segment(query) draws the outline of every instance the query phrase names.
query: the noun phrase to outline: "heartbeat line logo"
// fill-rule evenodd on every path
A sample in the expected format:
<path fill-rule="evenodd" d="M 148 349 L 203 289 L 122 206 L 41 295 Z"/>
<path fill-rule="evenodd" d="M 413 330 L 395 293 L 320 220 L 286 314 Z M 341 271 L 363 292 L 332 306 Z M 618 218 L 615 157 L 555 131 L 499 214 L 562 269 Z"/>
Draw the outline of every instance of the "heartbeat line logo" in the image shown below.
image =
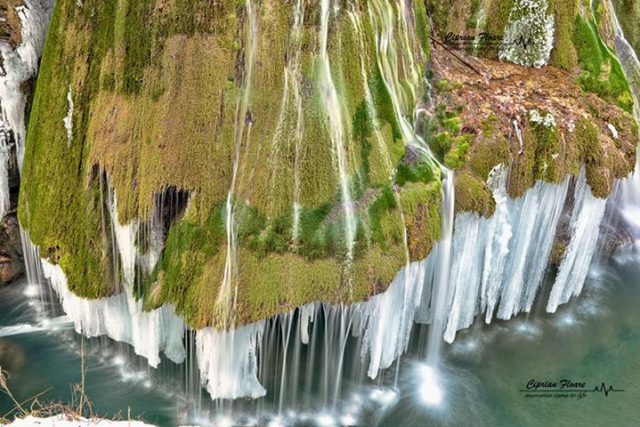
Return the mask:
<path fill-rule="evenodd" d="M 607 386 L 605 382 L 602 382 L 600 386 L 596 385 L 592 391 L 595 392 L 601 392 L 606 396 L 604 397 L 608 397 L 609 393 L 614 392 L 622 392 L 625 390 L 621 389 L 616 389 L 611 385 Z"/>
<path fill-rule="evenodd" d="M 585 382 L 579 381 L 574 381 L 567 379 L 563 379 L 559 381 L 539 380 L 532 379 L 527 383 L 526 388 L 519 390 L 525 397 L 532 398 L 572 398 L 581 399 L 585 397 L 590 393 L 600 393 L 607 397 L 612 393 L 621 392 L 625 391 L 608 384 L 604 381 L 592 388 Z"/>
<path fill-rule="evenodd" d="M 519 37 L 512 41 L 512 44 L 519 46 L 526 50 L 530 46 L 532 46 L 536 44 L 533 40 L 525 38 L 523 35 L 519 36 Z"/>

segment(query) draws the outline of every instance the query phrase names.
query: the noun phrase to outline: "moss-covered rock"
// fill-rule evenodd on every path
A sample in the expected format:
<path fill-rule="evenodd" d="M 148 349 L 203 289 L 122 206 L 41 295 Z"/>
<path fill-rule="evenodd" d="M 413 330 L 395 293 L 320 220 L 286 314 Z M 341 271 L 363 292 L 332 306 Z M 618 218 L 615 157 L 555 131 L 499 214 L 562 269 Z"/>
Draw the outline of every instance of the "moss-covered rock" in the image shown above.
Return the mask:
<path fill-rule="evenodd" d="M 456 189 L 461 198 L 455 205 L 461 210 L 470 209 L 482 214 L 491 211 L 487 190 L 478 184 L 486 182 L 488 174 L 495 165 L 503 163 L 509 170 L 507 193 L 514 198 L 519 197 L 539 180 L 555 183 L 562 181 L 566 175 L 577 175 L 584 164 L 588 182 L 597 196 L 606 197 L 612 188 L 613 180 L 627 175 L 632 171 L 635 163 L 638 132 L 634 118 L 613 100 L 583 91 L 573 79 L 573 75 L 553 67 L 548 67 L 543 70 L 525 68 L 484 59 L 474 61 L 474 67 L 482 76 L 442 49 L 434 48 L 432 54 L 435 72 L 440 79 L 462 82 L 456 90 L 437 91 L 437 103 L 447 105 L 449 109 L 459 111 L 456 116 L 462 131 L 469 136 L 470 147 L 467 162 L 457 168 L 460 172 Z"/>
<path fill-rule="evenodd" d="M 400 13 L 386 3 L 356 2 L 352 8 L 330 9 L 325 57 L 319 3 L 301 2 L 304 10 L 296 11 L 293 3 L 271 0 L 244 2 L 96 0 L 60 0 L 56 4 L 41 68 L 27 139 L 19 217 L 44 256 L 61 265 L 74 292 L 89 299 L 113 294 L 120 274 L 113 250 L 110 204 L 112 190 L 117 196 L 117 221 L 141 223 L 137 246 L 141 252 L 149 247 L 147 239 L 168 188 L 189 196 L 189 206 L 184 216 L 163 222 L 166 239 L 160 259 L 151 275 L 139 270 L 135 290 L 149 308 L 169 302 L 194 325 L 228 325 L 228 321 L 249 322 L 316 300 L 344 303 L 361 300 L 387 288 L 397 270 L 407 262 L 404 218 L 411 223 L 410 253 L 424 258 L 439 233 L 440 173 L 429 159 L 406 160 L 408 140 L 404 140 L 402 127 L 423 94 L 422 84 L 429 45 L 426 9 L 420 4 L 408 11 L 412 15 L 390 41 L 400 57 L 390 59 L 395 69 L 380 68 L 375 33 L 383 30 L 384 21 L 376 19 L 378 13 Z M 340 107 L 327 109 L 328 80 L 334 84 Z M 349 219 L 358 226 L 352 250 L 343 229 Z M 71 140 L 62 120 L 69 114 L 70 98 L 73 103 Z M 228 250 L 229 223 L 233 228 L 233 250 Z M 228 282 L 233 282 L 233 307 L 229 306 Z M 405 176 L 394 171 L 418 167 Z M 344 207 L 346 193 L 353 218 Z"/>
<path fill-rule="evenodd" d="M 449 29 L 483 29 L 502 35 L 514 0 L 415 2 L 404 17 L 400 8 L 386 1 L 355 1 L 348 7 L 331 9 L 325 40 L 319 3 L 301 2 L 305 10 L 295 11 L 293 3 L 274 0 L 240 2 L 116 0 L 57 0 L 44 54 L 28 131 L 19 216 L 43 255 L 62 266 L 73 292 L 92 299 L 115 293 L 120 277 L 112 233 L 112 193 L 117 194 L 117 221 L 139 223 L 138 251 L 150 252 L 152 231 L 160 225 L 163 247 L 154 269 L 138 267 L 135 290 L 147 309 L 171 302 L 193 327 L 242 325 L 318 300 L 336 303 L 360 301 L 385 290 L 402 265 L 426 257 L 440 237 L 441 165 L 455 170 L 456 209 L 491 216 L 496 206 L 486 179 L 497 163 L 509 169 L 508 194 L 518 198 L 539 179 L 555 183 L 584 166 L 595 195 L 606 197 L 614 181 L 632 170 L 637 136 L 619 66 L 597 34 L 597 19 L 576 17 L 576 2 L 548 1 L 557 23 L 551 62 L 557 66 L 535 71 L 486 59 L 469 60 L 429 44 L 428 15 L 435 19 L 438 35 Z M 414 106 L 423 102 L 425 74 L 433 79 L 432 103 L 419 110 L 418 136 L 411 132 Z M 377 42 L 388 21 L 378 14 L 396 16 L 387 57 L 380 57 Z M 189 201 L 185 213 L 164 215 L 173 192 Z M 584 69 L 580 76 L 572 70 L 577 63 Z M 351 243 L 347 223 L 356 229 Z M 487 19 L 480 24 L 481 6 Z"/>
<path fill-rule="evenodd" d="M 486 183 L 467 172 L 463 172 L 455 176 L 455 212 L 461 212 L 465 211 L 470 212 L 476 212 L 485 217 L 491 217 L 495 211 L 495 201 L 491 192 Z"/>

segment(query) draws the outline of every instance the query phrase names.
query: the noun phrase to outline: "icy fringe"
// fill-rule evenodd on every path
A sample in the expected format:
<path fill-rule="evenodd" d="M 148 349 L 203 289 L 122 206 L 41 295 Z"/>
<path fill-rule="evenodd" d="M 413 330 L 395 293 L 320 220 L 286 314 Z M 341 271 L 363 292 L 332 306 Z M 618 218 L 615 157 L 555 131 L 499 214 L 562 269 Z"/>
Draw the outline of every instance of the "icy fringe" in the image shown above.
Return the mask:
<path fill-rule="evenodd" d="M 35 76 L 37 71 L 38 61 L 43 49 L 46 32 L 55 0 L 25 0 L 24 5 L 17 8 L 21 24 L 21 44 L 14 50 L 8 43 L 0 42 L 0 54 L 2 58 L 2 67 L 0 71 L 0 218 L 4 217 L 10 208 L 8 176 L 11 158 L 10 136 L 12 132 L 16 147 L 18 164 L 19 168 L 22 162 L 26 131 L 25 124 L 25 113 L 26 99 L 21 89 L 22 84 Z"/>
<path fill-rule="evenodd" d="M 452 343 L 457 331 L 470 326 L 477 314 L 484 313 L 486 322 L 490 323 L 496 310 L 498 319 L 508 319 L 523 311 L 530 311 L 544 277 L 560 217 L 564 209 L 570 184 L 570 177 L 558 185 L 539 182 L 516 201 L 506 196 L 506 173 L 500 166 L 492 171 L 490 180 L 497 206 L 495 215 L 489 220 L 467 212 L 457 217 L 453 245 L 453 263 L 450 274 L 449 317 L 444 339 Z M 325 304 L 310 304 L 299 309 L 299 330 L 292 331 L 302 344 L 308 344 L 310 339 L 309 329 L 321 310 L 332 320 L 324 325 L 326 334 L 341 342 L 349 336 L 359 337 L 362 361 L 368 363 L 367 375 L 374 379 L 381 369 L 387 368 L 406 351 L 414 322 L 430 322 L 430 305 L 438 248 L 425 261 L 413 263 L 401 270 L 385 293 L 380 294 L 365 302 L 346 307 L 335 307 Z M 212 398 L 249 396 L 256 397 L 265 393 L 259 382 L 256 355 L 273 350 L 260 348 L 269 322 L 262 321 L 226 333 L 210 328 L 198 331 L 198 365 Z M 570 227 L 573 237 L 563 259 L 547 308 L 550 313 L 574 295 L 579 294 L 596 247 L 598 232 L 606 202 L 591 195 L 583 170 L 575 182 Z M 283 325 L 291 325 L 295 311 L 279 316 Z M 334 363 L 339 363 L 345 355 L 337 354 Z"/>
<path fill-rule="evenodd" d="M 0 111 L 0 219 L 3 218 L 10 209 L 10 198 L 9 177 L 9 173 L 11 157 L 11 130 L 9 125 L 4 119 Z"/>
<path fill-rule="evenodd" d="M 507 173 L 497 166 L 491 173 L 489 180 L 496 203 L 496 212 L 490 219 L 482 218 L 475 214 L 465 213 L 457 216 L 453 247 L 454 255 L 449 282 L 451 291 L 449 317 L 444 337 L 447 342 L 453 342 L 457 331 L 470 326 L 477 314 L 484 314 L 486 324 L 490 323 L 494 317 L 507 320 L 521 312 L 530 312 L 543 280 L 556 233 L 557 226 L 562 214 L 570 185 L 570 177 L 558 185 L 538 182 L 521 197 L 515 200 L 508 198 L 506 191 Z M 587 275 L 588 269 L 596 249 L 600 226 L 605 210 L 606 200 L 594 198 L 586 181 L 584 168 L 575 181 L 570 225 L 571 241 L 563 257 L 547 306 L 547 312 L 554 312 L 559 304 L 566 303 L 571 297 L 579 294 Z"/>
<path fill-rule="evenodd" d="M 548 63 L 554 40 L 554 15 L 547 15 L 547 0 L 516 0 L 510 12 L 509 19 L 505 32 L 504 39 L 499 54 L 500 60 L 514 63 L 523 66 L 540 68 Z"/>
<path fill-rule="evenodd" d="M 448 319 L 443 339 L 452 343 L 457 331 L 471 325 L 477 315 L 482 314 L 488 324 L 495 317 L 506 320 L 521 312 L 529 312 L 543 280 L 559 221 L 567 199 L 574 199 L 569 226 L 572 236 L 547 303 L 547 311 L 551 312 L 580 292 L 596 247 L 600 223 L 603 217 L 606 201 L 593 197 L 582 170 L 572 187 L 569 178 L 557 185 L 539 182 L 519 199 L 511 200 L 506 193 L 507 172 L 500 165 L 491 172 L 489 180 L 496 203 L 496 212 L 489 220 L 467 212 L 456 217 L 447 305 Z M 332 341 L 319 343 L 336 366 L 324 366 L 333 381 L 338 381 L 349 336 L 357 337 L 361 362 L 366 364 L 368 377 L 376 378 L 380 370 L 387 368 L 406 351 L 414 322 L 430 323 L 438 246 L 426 260 L 412 263 L 401 270 L 386 291 L 365 302 L 344 306 L 313 303 L 277 317 L 275 321 L 261 321 L 229 331 L 206 328 L 196 332 L 196 357 L 203 384 L 213 399 L 264 396 L 266 391 L 259 381 L 261 360 L 277 350 L 266 336 L 274 333 L 274 328 L 281 327 L 288 346 L 313 343 L 315 326 L 322 313 L 324 334 Z M 90 301 L 75 296 L 69 289 L 62 269 L 42 260 L 43 270 L 62 302 L 64 310 L 73 321 L 78 332 L 90 336 L 107 335 L 115 340 L 127 342 L 154 367 L 160 362 L 159 353 L 163 351 L 170 359 L 178 363 L 184 360 L 183 323 L 169 305 L 147 313 L 131 293 L 136 258 L 142 262 L 135 246 L 137 224 L 121 225 L 114 219 L 113 227 L 125 284 L 125 293 L 104 300 Z M 158 255 L 152 255 L 146 266 L 151 269 Z M 151 253 L 159 252 L 161 245 L 152 245 Z M 115 196 L 110 208 L 115 219 Z M 574 193 L 568 197 L 570 187 Z"/>
<path fill-rule="evenodd" d="M 47 29 L 55 0 L 24 0 L 24 5 L 17 8 L 21 24 L 21 44 L 14 50 L 8 43 L 0 43 L 0 53 L 3 59 L 3 66 L 0 75 L 0 100 L 2 120 L 7 122 L 9 127 L 14 133 L 17 148 L 18 164 L 22 163 L 24 145 L 26 132 L 24 115 L 26 100 L 21 88 L 22 84 L 35 76 L 37 72 L 38 62 L 42 52 Z"/>
<path fill-rule="evenodd" d="M 181 318 L 176 315 L 172 307 L 166 306 L 145 313 L 141 302 L 132 295 L 137 256 L 149 270 L 156 262 L 161 248 L 152 239 L 148 255 L 140 258 L 135 244 L 138 227 L 136 223 L 123 226 L 116 220 L 117 202 L 114 196 L 110 204 L 113 232 L 119 256 L 124 284 L 124 292 L 109 298 L 97 300 L 89 300 L 78 297 L 69 290 L 66 277 L 60 266 L 51 264 L 45 259 L 41 260 L 43 273 L 60 299 L 64 312 L 72 319 L 76 331 L 88 337 L 106 335 L 115 340 L 132 345 L 136 354 L 146 358 L 151 366 L 156 367 L 160 364 L 160 352 L 164 352 L 169 359 L 177 363 L 183 362 L 186 356 L 183 340 L 185 325 Z"/>

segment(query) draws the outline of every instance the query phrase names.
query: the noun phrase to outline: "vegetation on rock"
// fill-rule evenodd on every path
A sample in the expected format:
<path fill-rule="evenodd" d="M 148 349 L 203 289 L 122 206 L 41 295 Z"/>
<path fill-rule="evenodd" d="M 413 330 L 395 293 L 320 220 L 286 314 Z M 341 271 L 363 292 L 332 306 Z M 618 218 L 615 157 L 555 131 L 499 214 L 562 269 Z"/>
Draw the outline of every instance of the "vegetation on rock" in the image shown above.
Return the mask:
<path fill-rule="evenodd" d="M 360 301 L 385 290 L 401 266 L 427 256 L 440 236 L 441 165 L 455 170 L 456 210 L 492 215 L 496 205 L 486 177 L 497 163 L 509 168 L 508 195 L 518 198 L 539 179 L 555 183 L 584 166 L 595 195 L 606 197 L 614 179 L 626 175 L 633 167 L 637 129 L 629 113 L 628 87 L 617 61 L 599 36 L 596 24 L 578 15 L 577 1 L 544 3 L 556 22 L 549 62 L 557 66 L 538 71 L 489 59 L 469 59 L 464 52 L 454 55 L 430 42 L 429 14 L 440 35 L 452 28 L 505 32 L 515 0 L 456 0 L 451 7 L 441 1 L 414 2 L 404 11 L 401 3 L 357 0 L 331 9 L 325 35 L 320 4 L 269 0 L 242 2 L 98 0 L 57 0 L 38 79 L 27 140 L 19 215 L 42 254 L 63 267 L 72 291 L 90 299 L 113 294 L 119 275 L 112 229 L 112 193 L 117 194 L 117 221 L 141 223 L 137 246 L 141 254 L 149 252 L 151 231 L 161 216 L 163 244 L 159 260 L 151 272 L 138 267 L 135 291 L 149 309 L 171 302 L 193 327 L 256 321 L 316 300 L 337 303 Z M 171 189 L 189 199 L 176 214 L 164 219 L 164 195 Z M 379 45 L 387 21 L 379 18 L 384 13 L 395 29 L 385 51 Z M 357 228 L 352 250 L 343 226 L 350 216 Z M 414 145 L 424 140 L 436 158 L 425 158 Z M 225 300 L 227 280 L 233 281 L 234 303 L 231 309 Z M 335 90 L 339 106 L 328 112 L 327 97 Z M 424 103 L 415 122 L 413 107 Z M 418 134 L 407 136 L 414 124 Z"/>

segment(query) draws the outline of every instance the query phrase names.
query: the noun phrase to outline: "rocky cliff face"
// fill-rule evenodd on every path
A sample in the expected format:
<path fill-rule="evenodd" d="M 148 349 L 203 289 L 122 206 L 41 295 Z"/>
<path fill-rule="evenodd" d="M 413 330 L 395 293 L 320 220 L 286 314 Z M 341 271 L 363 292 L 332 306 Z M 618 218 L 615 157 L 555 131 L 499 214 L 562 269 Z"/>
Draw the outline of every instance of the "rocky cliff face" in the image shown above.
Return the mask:
<path fill-rule="evenodd" d="M 54 12 L 36 92 L 26 148 L 19 217 L 43 255 L 62 267 L 75 294 L 93 299 L 119 292 L 124 273 L 114 252 L 113 222 L 132 225 L 137 243 L 134 292 L 149 309 L 169 302 L 195 327 L 249 323 L 318 300 L 336 303 L 359 302 L 385 290 L 400 267 L 427 256 L 439 238 L 443 170 L 455 170 L 456 209 L 492 216 L 496 204 L 486 181 L 492 168 L 501 163 L 509 169 L 508 194 L 518 198 L 538 180 L 556 183 L 584 168 L 594 195 L 606 198 L 614 181 L 633 170 L 637 137 L 628 86 L 616 60 L 599 35 L 598 13 L 579 12 L 578 2 L 548 1 L 533 43 L 553 43 L 530 57 L 539 70 L 501 62 L 521 54 L 498 45 L 496 51 L 474 52 L 474 46 L 455 47 L 438 44 L 451 31 L 492 31 L 518 39 L 521 19 L 533 19 L 518 1 L 394 2 L 376 1 L 320 2 L 264 0 L 260 2 L 58 0 Z M 470 59 L 475 52 L 486 59 Z"/>
<path fill-rule="evenodd" d="M 2 189 L 0 212 L 7 215 L 0 219 L 0 286 L 10 283 L 22 275 L 24 271 L 19 227 L 16 215 L 19 181 L 19 177 L 16 153 L 15 135 L 9 124 L 5 119 L 5 111 L 0 98 L 0 150 L 0 162 L 8 164 L 2 166 L 6 171 L 1 172 L 7 176 L 0 180 L 6 188 Z M 23 7 L 22 1 L 14 0 L 0 4 L 0 43 L 10 49 L 16 49 L 21 42 L 21 24 L 17 8 Z M 3 61 L 5 56 L 0 53 L 0 75 L 6 76 L 6 71 Z M 26 84 L 23 91 L 30 93 L 31 89 Z"/>
<path fill-rule="evenodd" d="M 19 226 L 15 213 L 5 216 L 0 224 L 0 286 L 10 283 L 20 277 L 24 272 L 24 267 L 22 250 L 20 237 Z"/>

